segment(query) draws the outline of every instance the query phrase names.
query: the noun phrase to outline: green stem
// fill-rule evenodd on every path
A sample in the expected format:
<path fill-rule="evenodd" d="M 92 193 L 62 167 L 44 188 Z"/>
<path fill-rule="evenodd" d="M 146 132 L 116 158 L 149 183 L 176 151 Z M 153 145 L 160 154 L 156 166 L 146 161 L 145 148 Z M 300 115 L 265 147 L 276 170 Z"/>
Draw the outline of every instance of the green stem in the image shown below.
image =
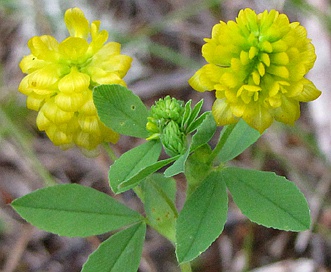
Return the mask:
<path fill-rule="evenodd" d="M 222 132 L 221 132 L 219 140 L 216 146 L 210 155 L 208 161 L 208 163 L 212 163 L 218 155 L 226 142 L 231 133 L 236 125 L 237 124 L 232 124 L 223 128 Z"/>
<path fill-rule="evenodd" d="M 113 163 L 117 158 L 118 160 L 118 158 L 115 153 L 111 147 L 108 143 L 104 143 L 103 145 L 109 157 L 112 161 Z"/>
<path fill-rule="evenodd" d="M 192 268 L 191 267 L 190 262 L 185 262 L 187 263 L 180 264 L 180 266 L 181 272 L 192 272 Z"/>

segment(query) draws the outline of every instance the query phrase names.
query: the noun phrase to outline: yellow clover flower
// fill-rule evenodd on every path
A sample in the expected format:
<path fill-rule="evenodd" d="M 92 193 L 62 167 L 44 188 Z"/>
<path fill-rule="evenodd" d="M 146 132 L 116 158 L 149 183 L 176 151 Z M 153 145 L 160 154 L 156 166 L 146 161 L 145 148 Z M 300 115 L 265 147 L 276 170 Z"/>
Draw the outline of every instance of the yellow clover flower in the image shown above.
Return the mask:
<path fill-rule="evenodd" d="M 205 39 L 206 43 L 202 48 L 202 54 L 208 63 L 200 69 L 190 78 L 189 83 L 195 90 L 202 92 L 216 90 L 216 100 L 212 108 L 212 112 L 218 125 L 224 125 L 238 122 L 240 118 L 244 119 L 250 126 L 256 129 L 261 133 L 272 124 L 274 120 L 288 124 L 292 124 L 300 117 L 300 107 L 299 102 L 306 102 L 316 99 L 320 94 L 313 83 L 304 77 L 314 64 L 316 57 L 313 46 L 307 36 L 306 29 L 297 22 L 290 23 L 286 15 L 273 10 L 257 14 L 252 10 L 248 8 L 240 11 L 236 21 L 221 22 L 213 27 L 211 39 Z"/>
<path fill-rule="evenodd" d="M 18 90 L 27 96 L 27 107 L 38 112 L 36 124 L 40 130 L 45 132 L 53 143 L 65 149 L 75 145 L 84 150 L 93 150 L 102 142 L 116 143 L 119 138 L 118 134 L 105 126 L 99 119 L 92 98 L 92 88 L 101 84 L 115 84 L 126 85 L 122 78 L 124 77 L 130 67 L 132 59 L 128 56 L 120 54 L 121 47 L 119 43 L 113 42 L 105 43 L 108 38 L 108 31 L 99 29 L 101 21 L 94 21 L 90 24 L 79 7 L 66 10 L 64 20 L 70 36 L 61 42 L 49 35 L 37 36 L 30 39 L 28 43 L 31 53 L 23 58 L 20 64 L 22 72 L 28 74 L 22 79 Z"/>

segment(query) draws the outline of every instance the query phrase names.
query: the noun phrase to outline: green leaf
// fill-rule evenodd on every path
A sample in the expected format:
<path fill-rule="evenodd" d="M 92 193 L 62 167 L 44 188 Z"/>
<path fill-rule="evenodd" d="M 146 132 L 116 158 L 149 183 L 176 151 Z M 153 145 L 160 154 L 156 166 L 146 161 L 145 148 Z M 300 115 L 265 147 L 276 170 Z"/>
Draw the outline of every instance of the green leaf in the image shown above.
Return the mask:
<path fill-rule="evenodd" d="M 187 100 L 187 104 L 186 102 L 184 109 L 185 108 L 182 121 L 181 127 L 186 127 L 188 123 L 189 119 L 191 115 L 192 110 L 191 107 L 191 102 L 192 102 L 190 99 L 188 102 Z"/>
<path fill-rule="evenodd" d="M 12 202 L 13 208 L 27 221 L 41 229 L 64 236 L 75 237 L 75 236 L 84 237 L 100 234 L 120 228 L 143 220 L 143 217 L 138 213 L 117 202 L 111 197 L 94 189 L 75 184 L 65 184 L 45 188 L 35 191 Z"/>
<path fill-rule="evenodd" d="M 199 114 L 203 104 L 204 100 L 202 98 L 194 107 L 190 115 L 190 117 L 188 123 L 190 123 L 194 121 L 197 117 Z"/>
<path fill-rule="evenodd" d="M 164 160 L 158 161 L 142 169 L 133 176 L 121 183 L 120 183 L 118 187 L 120 192 L 128 190 L 136 186 L 146 177 L 153 173 L 172 162 L 176 160 L 179 156 L 172 157 Z"/>
<path fill-rule="evenodd" d="M 221 173 L 227 186 L 233 197 L 234 202 L 238 205 L 243 214 L 247 216 L 252 221 L 265 226 L 283 230 L 300 231 L 309 229 L 311 224 L 309 208 L 306 199 L 296 186 L 285 178 L 277 175 L 275 173 L 244 169 L 233 167 L 222 169 Z"/>
<path fill-rule="evenodd" d="M 120 134 L 141 138 L 147 138 L 148 134 L 146 127 L 148 114 L 148 110 L 138 96 L 134 94 L 129 90 L 127 88 L 120 85 L 112 84 L 114 85 L 101 85 L 94 88 L 93 95 L 94 102 L 100 119 L 104 124 Z"/>
<path fill-rule="evenodd" d="M 190 152 L 190 151 L 188 148 L 185 153 L 179 156 L 177 160 L 169 167 L 166 169 L 164 173 L 165 177 L 171 177 L 183 172 L 184 172 L 185 166 L 186 161 Z"/>
<path fill-rule="evenodd" d="M 171 241 L 175 242 L 175 227 L 176 219 L 178 215 L 175 205 L 176 187 L 176 183 L 174 179 L 170 178 L 166 178 L 161 174 L 153 174 L 144 181 L 141 185 L 141 190 L 144 196 L 140 199 L 143 199 L 145 212 L 150 225 L 161 234 L 166 237 Z"/>
<path fill-rule="evenodd" d="M 82 272 L 96 272 L 94 271 L 103 272 L 135 272 L 138 270 L 142 252 L 146 229 L 146 223 L 140 223 L 132 226 L 113 235 L 105 241 L 101 243 L 97 250 L 92 253 L 82 268 Z"/>
<path fill-rule="evenodd" d="M 205 112 L 202 114 L 192 122 L 190 124 L 187 128 L 186 131 L 188 132 L 186 132 L 187 134 L 191 133 L 199 127 L 204 120 L 206 116 L 207 115 L 211 112 Z"/>
<path fill-rule="evenodd" d="M 176 241 L 176 253 L 179 263 L 189 262 L 198 256 L 208 248 L 215 239 L 219 236 L 223 229 L 227 216 L 227 193 L 225 184 L 220 176 L 219 172 L 212 172 L 189 198 L 185 203 L 183 208 L 177 220 Z"/>
<path fill-rule="evenodd" d="M 186 152 L 177 159 L 164 173 L 166 177 L 170 177 L 178 174 L 184 172 L 187 159 L 190 153 L 196 150 L 200 147 L 207 143 L 213 136 L 215 132 L 217 127 L 211 112 L 206 112 L 198 118 L 203 117 L 203 121 L 199 125 L 197 128 L 197 132 L 193 135 L 192 139 L 191 144 Z"/>
<path fill-rule="evenodd" d="M 187 182 L 187 196 L 190 196 L 203 181 L 209 174 L 212 169 L 212 165 L 210 161 L 209 163 L 209 158 L 212 151 L 209 145 L 205 144 L 199 148 L 192 154 L 188 158 L 185 165 L 185 175 Z"/>
<path fill-rule="evenodd" d="M 119 193 L 125 191 L 125 188 L 119 189 L 120 184 L 131 179 L 148 166 L 154 164 L 158 159 L 160 155 L 162 149 L 162 145 L 159 141 L 151 140 L 153 141 L 148 141 L 130 150 L 125 153 L 118 159 L 114 163 L 110 168 L 108 175 L 109 179 L 110 186 L 115 193 Z"/>
<path fill-rule="evenodd" d="M 241 119 L 237 124 L 227 126 L 222 130 L 221 139 L 222 141 L 222 137 L 228 137 L 218 156 L 220 162 L 226 162 L 234 158 L 240 154 L 251 145 L 258 140 L 261 135 L 258 131 L 250 127 L 245 121 Z"/>
<path fill-rule="evenodd" d="M 193 135 L 190 150 L 193 151 L 205 144 L 212 138 L 216 131 L 217 126 L 213 116 L 210 112 L 205 112 L 206 115 L 202 122 L 197 128 L 197 132 Z"/>
<path fill-rule="evenodd" d="M 187 125 L 186 134 L 188 134 L 192 132 L 197 127 L 195 126 L 194 125 L 195 121 L 199 114 L 203 104 L 203 100 L 200 100 L 194 107 L 190 114 L 190 115 L 187 121 Z"/>

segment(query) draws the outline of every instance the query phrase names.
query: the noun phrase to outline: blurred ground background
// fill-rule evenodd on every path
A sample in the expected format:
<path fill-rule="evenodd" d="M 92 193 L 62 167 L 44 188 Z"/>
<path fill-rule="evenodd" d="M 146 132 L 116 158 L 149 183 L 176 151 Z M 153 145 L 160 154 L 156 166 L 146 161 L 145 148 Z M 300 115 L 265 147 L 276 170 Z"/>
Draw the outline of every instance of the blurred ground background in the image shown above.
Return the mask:
<path fill-rule="evenodd" d="M 34 35 L 50 34 L 61 40 L 67 35 L 63 21 L 63 14 L 67 8 L 77 6 L 84 11 L 89 20 L 101 19 L 101 26 L 110 32 L 109 40 L 121 42 L 124 53 L 134 57 L 133 66 L 125 79 L 129 88 L 139 95 L 148 106 L 161 96 L 169 94 L 186 101 L 205 99 L 204 109 L 209 110 L 214 99 L 213 93 L 199 93 L 192 91 L 187 82 L 188 78 L 204 63 L 200 52 L 204 37 L 209 37 L 212 26 L 220 20 L 234 20 L 240 8 L 249 6 L 259 12 L 265 9 L 275 8 L 287 14 L 292 21 L 299 21 L 308 28 L 308 36 L 313 40 L 318 58 L 314 70 L 308 75 L 324 93 L 316 102 L 302 106 L 302 116 L 293 128 L 275 123 L 257 143 L 235 159 L 235 163 L 252 168 L 272 171 L 285 176 L 297 184 L 309 201 L 313 221 L 312 230 L 301 233 L 284 232 L 265 228 L 249 222 L 238 210 L 235 205 L 230 204 L 228 222 L 223 233 L 213 244 L 193 265 L 195 271 L 207 272 L 226 271 L 230 272 L 243 271 L 267 272 L 290 271 L 331 271 L 331 173 L 330 160 L 331 156 L 330 73 L 330 45 L 331 17 L 330 0 L 257 1 L 232 0 L 97 0 L 93 1 L 37 0 L 0 0 L 0 223 L 0 269 L 4 272 L 79 271 L 89 255 L 106 237 L 101 236 L 82 239 L 61 237 L 41 231 L 24 222 L 8 205 L 12 200 L 44 186 L 49 182 L 74 183 L 90 186 L 111 194 L 107 184 L 107 172 L 111 162 L 103 151 L 97 158 L 86 158 L 77 150 L 62 151 L 51 143 L 44 134 L 37 131 L 35 124 L 36 113 L 25 109 L 25 97 L 18 93 L 17 87 L 23 76 L 18 67 L 18 63 L 24 55 L 29 53 L 26 43 Z M 139 271 L 144 272 L 179 272 L 172 246 L 154 232 L 149 230 Z M 124 137 L 113 148 L 118 156 L 136 143 L 134 139 Z M 126 194 L 118 199 L 139 210 L 140 204 L 133 194 Z M 179 190 L 183 189 L 180 175 L 178 180 Z"/>

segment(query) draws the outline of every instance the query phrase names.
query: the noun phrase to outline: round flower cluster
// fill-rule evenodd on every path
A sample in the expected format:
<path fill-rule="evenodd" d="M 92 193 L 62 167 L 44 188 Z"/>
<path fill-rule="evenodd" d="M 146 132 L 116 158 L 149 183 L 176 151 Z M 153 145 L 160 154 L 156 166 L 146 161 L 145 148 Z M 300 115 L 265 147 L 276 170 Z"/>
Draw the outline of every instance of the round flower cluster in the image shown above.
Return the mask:
<path fill-rule="evenodd" d="M 238 122 L 240 118 L 244 119 L 250 126 L 256 129 L 261 133 L 272 124 L 274 120 L 288 124 L 292 124 L 300 117 L 300 107 L 299 102 L 306 102 L 316 99 L 320 94 L 312 82 L 304 77 L 313 66 L 316 58 L 313 46 L 307 36 L 306 29 L 297 22 L 290 23 L 288 17 L 274 10 L 268 11 L 258 14 L 248 8 L 240 11 L 236 21 L 222 22 L 213 26 L 211 39 L 205 39 L 206 43 L 202 48 L 202 54 L 208 63 L 198 70 L 193 77 L 189 80 L 189 84 L 197 91 L 216 91 L 216 100 L 213 105 L 212 112 L 218 125 L 225 125 Z"/>
<path fill-rule="evenodd" d="M 65 149 L 75 145 L 84 150 L 94 150 L 101 142 L 117 142 L 119 138 L 118 134 L 105 126 L 99 119 L 92 98 L 92 91 L 95 86 L 102 84 L 119 84 L 125 86 L 123 79 L 131 65 L 132 58 L 120 53 L 121 47 L 119 43 L 113 42 L 106 43 L 109 33 L 105 30 L 99 30 L 100 22 L 95 20 L 90 24 L 79 7 L 66 10 L 64 20 L 70 36 L 59 43 L 54 37 L 47 35 L 33 37 L 27 42 L 32 54 L 23 58 L 20 64 L 21 70 L 26 74 L 19 86 L 19 91 L 27 96 L 27 108 L 38 111 L 37 120 L 37 125 L 40 130 L 45 132 L 53 143 Z"/>
<path fill-rule="evenodd" d="M 173 156 L 180 154 L 184 152 L 186 147 L 185 142 L 186 137 L 183 131 L 182 126 L 182 122 L 184 111 L 184 102 L 168 96 L 164 98 L 159 100 L 151 107 L 150 114 L 148 121 L 145 128 L 149 131 L 150 135 L 147 139 L 149 140 L 156 139 L 160 139 L 168 155 Z"/>

